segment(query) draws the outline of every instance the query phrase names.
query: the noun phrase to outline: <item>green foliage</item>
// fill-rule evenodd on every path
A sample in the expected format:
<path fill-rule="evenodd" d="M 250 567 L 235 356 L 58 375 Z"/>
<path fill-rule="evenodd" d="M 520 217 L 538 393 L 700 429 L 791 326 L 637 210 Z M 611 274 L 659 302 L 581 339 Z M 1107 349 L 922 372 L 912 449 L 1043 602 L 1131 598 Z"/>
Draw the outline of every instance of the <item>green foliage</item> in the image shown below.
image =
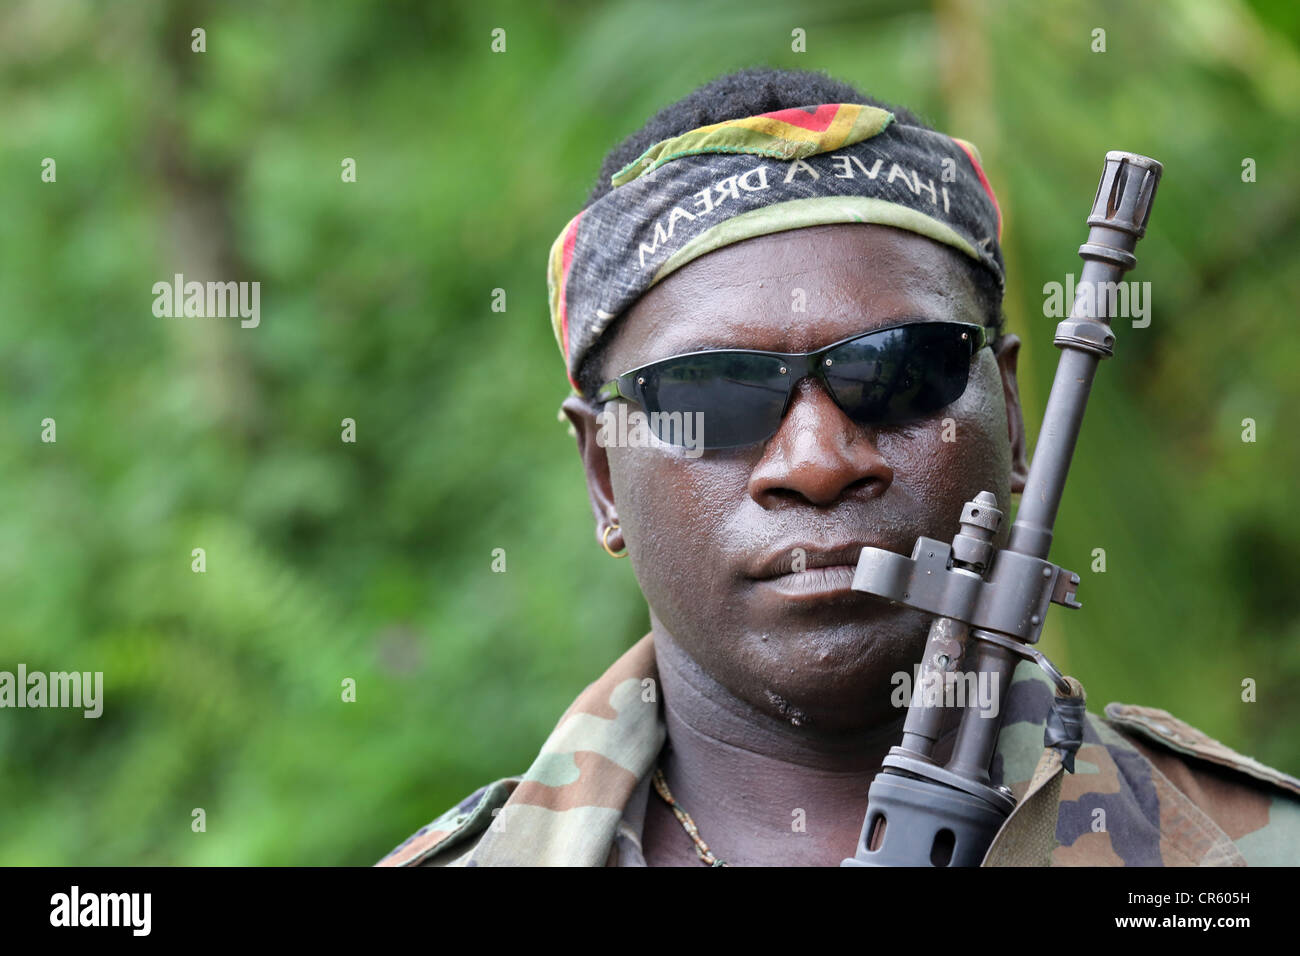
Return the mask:
<path fill-rule="evenodd" d="M 1291 502 L 1300 463 L 1295 315 L 1300 247 L 1300 57 L 1293 6 L 1237 3 L 938 3 L 932 11 L 897 3 L 435 4 L 111 4 L 14 0 L 0 16 L 0 463 L 0 669 L 104 670 L 106 707 L 97 721 L 73 711 L 0 711 L 0 864 L 366 863 L 480 784 L 523 769 L 567 703 L 648 625 L 629 567 L 609 561 L 596 543 L 577 457 L 555 410 L 568 390 L 547 317 L 544 263 L 551 241 L 585 197 L 604 152 L 657 109 L 722 71 L 755 64 L 826 70 L 978 144 L 1004 207 L 1010 329 L 1022 338 L 1021 387 L 1032 438 L 1057 363 L 1041 287 L 1076 269 L 1085 216 L 1107 148 L 1155 155 L 1167 168 L 1136 278 L 1153 283 L 1151 327 L 1118 330 L 1118 358 L 1102 366 L 1067 490 L 1052 558 L 1083 574 L 1082 613 L 1053 612 L 1043 647 L 1085 683 L 1095 709 L 1113 699 L 1165 707 L 1235 747 L 1291 772 L 1300 771 L 1300 699 L 1286 690 L 1300 677 L 1300 514 Z M 151 285 L 173 275 L 261 281 L 263 323 L 154 317 Z M 490 52 L 490 30 L 507 28 L 507 53 Z M 1258 703 L 1240 701 L 1241 678 L 1258 681 Z M 44 418 L 57 419 L 58 443 L 38 441 Z M 356 158 L 357 183 L 340 182 L 342 158 Z M 493 548 L 506 549 L 508 573 L 490 573 Z M 194 26 L 207 30 L 207 53 L 189 51 Z M 793 28 L 806 29 L 808 53 L 790 52 Z M 357 443 L 340 441 L 341 419 L 357 420 Z M 57 160 L 57 183 L 40 181 L 42 158 Z M 207 834 L 190 832 L 193 808 L 206 810 Z M 1108 572 L 1089 572 L 1096 547 L 1106 548 Z M 357 702 L 341 703 L 341 681 L 356 680 Z M 207 572 L 191 572 L 192 549 L 205 548 Z M 1096 27 L 1107 29 L 1106 53 L 1089 49 Z M 1241 181 L 1243 158 L 1257 161 L 1257 182 Z M 1257 443 L 1239 438 L 1246 417 L 1257 421 Z M 490 310 L 495 288 L 507 290 L 507 312 Z"/>

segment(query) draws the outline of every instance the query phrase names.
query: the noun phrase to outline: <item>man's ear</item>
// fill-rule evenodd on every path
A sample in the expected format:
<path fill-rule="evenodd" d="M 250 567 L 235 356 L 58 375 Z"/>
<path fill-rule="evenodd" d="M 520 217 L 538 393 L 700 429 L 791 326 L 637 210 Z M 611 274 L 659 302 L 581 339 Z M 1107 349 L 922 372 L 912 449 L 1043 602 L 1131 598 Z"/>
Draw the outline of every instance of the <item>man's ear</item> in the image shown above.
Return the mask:
<path fill-rule="evenodd" d="M 595 520 L 595 538 L 604 545 L 606 528 L 619 521 L 611 482 L 607 451 L 596 438 L 601 430 L 596 411 L 581 396 L 571 395 L 561 404 L 562 411 L 573 426 Z M 621 530 L 609 531 L 608 545 L 615 552 L 624 548 Z"/>
<path fill-rule="evenodd" d="M 1014 334 L 1004 334 L 996 348 L 995 355 L 1002 377 L 1011 455 L 1010 487 L 1013 494 L 1023 493 L 1028 475 L 1023 417 L 1018 388 L 1017 370 L 1020 341 Z"/>

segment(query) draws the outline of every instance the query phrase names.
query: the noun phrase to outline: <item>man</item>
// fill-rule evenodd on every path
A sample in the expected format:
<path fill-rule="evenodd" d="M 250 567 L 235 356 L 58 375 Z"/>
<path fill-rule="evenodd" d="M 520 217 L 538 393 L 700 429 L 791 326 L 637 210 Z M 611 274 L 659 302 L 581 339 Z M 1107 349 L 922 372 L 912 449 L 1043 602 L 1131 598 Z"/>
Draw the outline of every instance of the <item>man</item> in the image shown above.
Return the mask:
<path fill-rule="evenodd" d="M 848 588 L 864 545 L 908 554 L 919 534 L 949 540 L 964 502 L 989 489 L 1007 514 L 1028 473 L 1016 375 L 1019 340 L 1003 332 L 1001 216 L 974 149 L 821 74 L 758 69 L 721 77 L 663 111 L 607 158 L 590 201 L 555 240 L 548 273 L 553 321 L 575 394 L 563 403 L 585 468 L 597 540 L 614 557 L 628 556 L 649 606 L 652 630 L 573 702 L 525 775 L 492 782 L 426 826 L 387 856 L 382 865 L 835 865 L 855 852 L 870 783 L 903 724 L 898 678 L 911 676 L 928 632 L 927 616 Z M 1300 781 L 1241 756 L 1160 710 L 1111 704 L 1102 718 L 1088 713 L 1071 774 L 1039 774 L 1052 685 L 1024 662 L 1006 695 L 990 776 L 1020 800 L 985 863 L 1072 865 L 1237 865 L 1290 862 L 1300 839 Z M 1055 803 L 1056 832 L 1036 841 L 1023 807 L 1031 791 Z M 946 759 L 956 725 L 949 719 L 935 755 Z M 1006 544 L 1008 520 L 993 543 Z"/>

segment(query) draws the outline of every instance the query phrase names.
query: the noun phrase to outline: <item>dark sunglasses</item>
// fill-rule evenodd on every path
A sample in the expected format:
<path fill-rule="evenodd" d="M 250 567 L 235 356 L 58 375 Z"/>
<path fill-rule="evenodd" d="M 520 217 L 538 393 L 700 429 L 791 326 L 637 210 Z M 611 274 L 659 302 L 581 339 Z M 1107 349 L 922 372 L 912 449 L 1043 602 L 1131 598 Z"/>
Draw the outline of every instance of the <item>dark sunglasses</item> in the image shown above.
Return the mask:
<path fill-rule="evenodd" d="M 814 352 L 789 354 L 751 350 L 707 350 L 670 357 L 624 373 L 600 387 L 596 399 L 601 404 L 620 398 L 639 404 L 650 416 L 650 428 L 662 442 L 683 445 L 683 417 L 702 413 L 702 449 L 732 448 L 762 442 L 777 432 L 797 383 L 810 375 L 820 381 L 843 413 L 862 426 L 905 424 L 926 417 L 959 399 L 967 387 L 972 359 L 988 342 L 985 327 L 972 323 L 920 321 L 879 329 L 842 340 Z"/>

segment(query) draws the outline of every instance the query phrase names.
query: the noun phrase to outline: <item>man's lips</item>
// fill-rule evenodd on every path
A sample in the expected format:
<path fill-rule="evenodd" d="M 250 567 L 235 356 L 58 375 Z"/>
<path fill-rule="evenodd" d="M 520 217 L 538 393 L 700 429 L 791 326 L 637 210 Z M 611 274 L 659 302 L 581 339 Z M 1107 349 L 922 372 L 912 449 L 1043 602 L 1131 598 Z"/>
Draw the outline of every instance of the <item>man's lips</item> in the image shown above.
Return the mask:
<path fill-rule="evenodd" d="M 775 581 L 785 577 L 797 576 L 815 571 L 838 571 L 846 567 L 850 569 L 850 581 L 863 547 L 880 547 L 868 542 L 850 542 L 852 543 L 830 545 L 794 544 L 774 551 L 754 564 L 746 573 L 747 577 L 761 581 Z"/>
<path fill-rule="evenodd" d="M 832 545 L 796 544 L 774 551 L 753 565 L 746 575 L 759 590 L 783 602 L 818 602 L 833 598 L 840 600 L 866 597 L 851 589 L 857 563 L 863 547 L 874 546 L 866 541 Z"/>
<path fill-rule="evenodd" d="M 791 599 L 816 599 L 839 595 L 856 595 L 852 589 L 855 567 L 847 565 L 821 567 L 760 580 L 759 586 Z"/>

